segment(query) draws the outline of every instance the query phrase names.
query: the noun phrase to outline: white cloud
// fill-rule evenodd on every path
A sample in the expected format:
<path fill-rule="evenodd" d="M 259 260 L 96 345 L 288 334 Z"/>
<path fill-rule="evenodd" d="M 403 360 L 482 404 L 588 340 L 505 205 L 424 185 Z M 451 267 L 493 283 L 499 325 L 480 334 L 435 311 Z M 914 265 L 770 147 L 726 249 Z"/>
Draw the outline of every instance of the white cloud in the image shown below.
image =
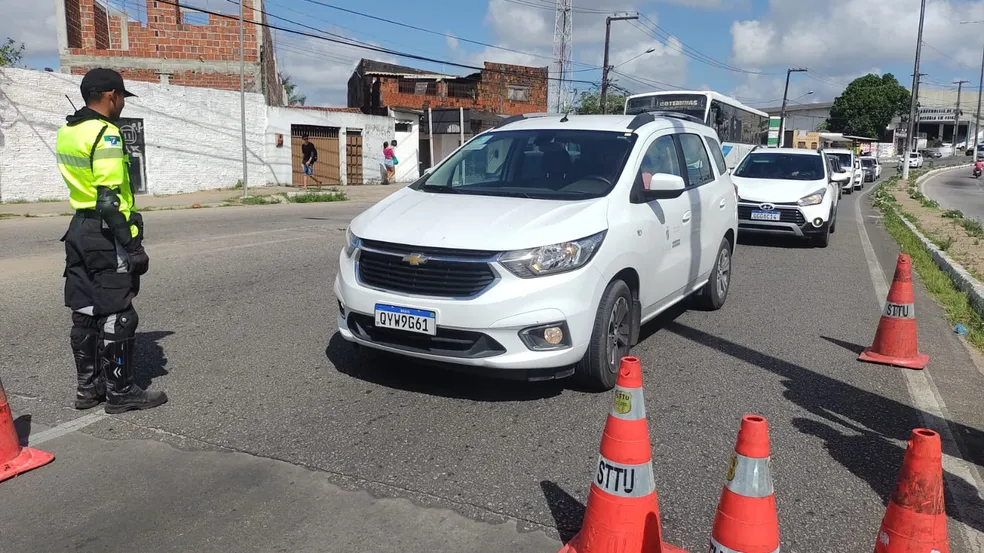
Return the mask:
<path fill-rule="evenodd" d="M 803 104 L 832 101 L 852 80 L 870 73 L 881 75 L 881 69 L 877 67 L 870 67 L 856 72 L 818 76 L 811 73 L 792 73 L 790 80 L 789 91 L 787 97 L 790 102 Z M 781 105 L 785 84 L 785 75 L 778 76 L 766 75 L 747 75 L 744 80 L 730 91 L 730 95 L 751 106 L 761 108 L 775 107 Z"/>
<path fill-rule="evenodd" d="M 448 36 L 446 40 L 448 48 L 452 51 L 456 51 L 459 46 L 459 42 L 457 38 L 453 36 Z"/>
<path fill-rule="evenodd" d="M 736 65 L 747 68 L 799 65 L 815 68 L 830 74 L 837 71 L 847 74 L 866 67 L 875 59 L 880 63 L 911 62 L 915 48 L 919 14 L 918 5 L 897 0 L 830 0 L 826 2 L 805 2 L 801 0 L 770 0 L 768 13 L 759 19 L 736 21 L 731 26 L 733 59 Z M 959 25 L 960 20 L 984 19 L 984 1 L 930 0 L 927 4 L 923 39 L 933 47 L 947 53 L 945 57 L 929 48 L 922 49 L 928 60 L 934 59 L 953 65 L 957 63 L 973 66 L 980 60 L 980 37 L 984 27 L 977 25 Z"/>
<path fill-rule="evenodd" d="M 299 93 L 307 96 L 307 105 L 345 106 L 347 102 L 347 83 L 364 51 L 317 39 L 304 37 L 289 37 L 281 33 L 277 41 L 277 60 L 280 71 L 289 75 L 298 88 Z M 396 58 L 382 54 L 373 54 L 372 59 L 397 64 Z"/>
<path fill-rule="evenodd" d="M 19 1 L 6 2 L 3 16 L 0 20 L 0 40 L 6 41 L 7 36 L 25 45 L 26 62 L 48 58 L 57 58 L 58 50 L 56 28 L 55 3 L 48 1 L 35 2 Z"/>

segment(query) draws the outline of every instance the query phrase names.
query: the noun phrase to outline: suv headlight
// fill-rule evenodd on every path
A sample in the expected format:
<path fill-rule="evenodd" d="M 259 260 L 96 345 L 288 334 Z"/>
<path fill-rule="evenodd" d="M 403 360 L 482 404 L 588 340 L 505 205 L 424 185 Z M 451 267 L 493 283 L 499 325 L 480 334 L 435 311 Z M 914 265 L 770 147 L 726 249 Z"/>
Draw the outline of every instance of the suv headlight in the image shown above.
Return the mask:
<path fill-rule="evenodd" d="M 811 206 L 821 204 L 825 196 L 826 192 L 826 187 L 802 198 L 797 202 L 799 206 Z"/>
<path fill-rule="evenodd" d="M 603 231 L 594 235 L 576 240 L 528 249 L 512 251 L 501 254 L 498 260 L 505 268 L 518 277 L 523 278 L 530 278 L 557 274 L 572 271 L 580 268 L 587 264 L 598 250 L 604 239 L 607 231 Z"/>
<path fill-rule="evenodd" d="M 347 257 L 351 257 L 361 246 L 361 240 L 352 232 L 349 226 L 346 230 L 346 243 L 344 249 L 344 251 Z"/>

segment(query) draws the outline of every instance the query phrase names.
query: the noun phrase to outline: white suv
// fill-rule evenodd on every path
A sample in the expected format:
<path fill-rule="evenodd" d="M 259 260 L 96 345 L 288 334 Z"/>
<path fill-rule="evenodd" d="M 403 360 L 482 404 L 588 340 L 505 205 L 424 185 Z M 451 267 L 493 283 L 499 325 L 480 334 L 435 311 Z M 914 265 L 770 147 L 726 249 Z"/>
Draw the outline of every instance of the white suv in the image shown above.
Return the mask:
<path fill-rule="evenodd" d="M 849 173 L 851 176 L 849 183 L 843 183 L 845 192 L 851 193 L 854 190 L 861 190 L 863 187 L 863 172 L 858 159 L 853 151 L 849 149 L 825 149 L 826 154 L 839 160 L 843 170 Z"/>
<path fill-rule="evenodd" d="M 816 151 L 790 148 L 753 149 L 742 161 L 732 174 L 739 198 L 739 228 L 741 232 L 766 233 L 807 238 L 820 247 L 827 247 L 830 236 L 835 230 L 840 193 L 838 181 L 848 178 L 846 173 L 831 173 L 829 162 L 822 149 Z"/>
<path fill-rule="evenodd" d="M 723 306 L 731 285 L 732 254 L 737 232 L 737 199 L 715 130 L 687 116 L 653 112 L 630 116 L 516 116 L 471 139 L 419 180 L 368 209 L 351 221 L 333 288 L 340 307 L 336 323 L 344 340 L 401 355 L 459 365 L 505 377 L 546 380 L 575 374 L 596 389 L 612 389 L 621 359 L 638 340 L 641 325 L 694 294 L 700 307 L 712 310 Z"/>

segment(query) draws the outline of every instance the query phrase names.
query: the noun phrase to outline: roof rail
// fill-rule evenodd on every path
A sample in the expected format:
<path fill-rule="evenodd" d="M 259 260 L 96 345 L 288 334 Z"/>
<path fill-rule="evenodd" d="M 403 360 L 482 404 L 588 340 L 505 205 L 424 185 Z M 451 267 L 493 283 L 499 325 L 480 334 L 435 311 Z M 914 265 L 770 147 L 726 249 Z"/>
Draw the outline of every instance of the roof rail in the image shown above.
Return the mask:
<path fill-rule="evenodd" d="M 656 117 L 669 117 L 688 121 L 707 126 L 705 121 L 694 116 L 682 113 L 662 110 L 655 110 L 641 113 L 637 115 L 627 126 L 630 130 L 635 130 L 648 123 L 654 121 Z"/>
<path fill-rule="evenodd" d="M 504 119 L 493 125 L 493 128 L 498 128 L 520 121 L 531 118 L 540 117 L 545 117 L 555 115 L 559 117 L 564 114 L 535 113 L 528 113 L 526 114 L 520 114 L 511 116 Z"/>

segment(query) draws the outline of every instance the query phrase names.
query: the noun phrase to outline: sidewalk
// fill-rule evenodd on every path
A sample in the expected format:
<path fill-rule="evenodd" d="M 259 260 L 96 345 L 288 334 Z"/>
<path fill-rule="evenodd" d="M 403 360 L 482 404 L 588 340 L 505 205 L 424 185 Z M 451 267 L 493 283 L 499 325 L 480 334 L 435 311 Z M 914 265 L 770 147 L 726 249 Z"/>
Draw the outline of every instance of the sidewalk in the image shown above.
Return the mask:
<path fill-rule="evenodd" d="M 163 196 L 145 195 L 135 196 L 138 210 L 145 211 L 192 208 L 196 204 L 200 207 L 216 207 L 235 201 L 242 197 L 242 190 L 232 189 L 221 189 Z M 72 215 L 74 211 L 67 201 L 52 202 L 47 201 L 23 203 L 0 203 L 0 216 L 25 216 L 38 217 L 65 216 Z M 344 192 L 350 202 L 378 202 L 409 183 L 397 183 L 392 185 L 360 185 L 317 188 L 309 186 L 309 191 L 317 192 L 322 191 L 326 192 L 335 190 Z M 249 196 L 302 193 L 301 187 L 268 186 L 253 186 L 248 189 Z"/>

